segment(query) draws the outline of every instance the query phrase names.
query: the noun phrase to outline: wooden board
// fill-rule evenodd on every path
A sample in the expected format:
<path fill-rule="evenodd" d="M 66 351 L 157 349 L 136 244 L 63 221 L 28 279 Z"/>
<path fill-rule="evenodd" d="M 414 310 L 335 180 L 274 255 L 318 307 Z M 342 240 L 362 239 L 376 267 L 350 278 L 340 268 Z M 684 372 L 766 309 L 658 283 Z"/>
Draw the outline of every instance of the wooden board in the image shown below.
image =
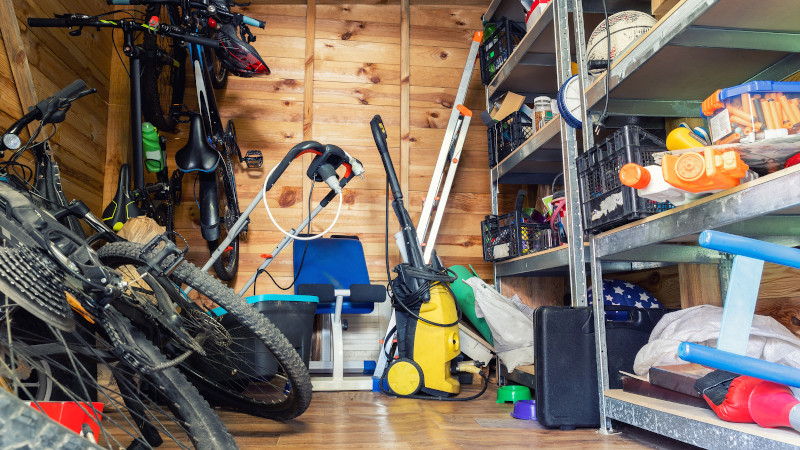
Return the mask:
<path fill-rule="evenodd" d="M 102 210 L 102 203 L 107 142 L 110 63 L 112 55 L 111 35 L 108 30 L 85 30 L 81 36 L 71 38 L 66 29 L 27 28 L 26 17 L 51 17 L 55 14 L 78 9 L 86 14 L 99 13 L 107 8 L 105 4 L 82 1 L 45 0 L 35 2 L 28 0 L 5 0 L 4 6 L 13 5 L 13 11 L 3 15 L 5 25 L 18 28 L 18 33 L 12 41 L 4 40 L 3 58 L 7 68 L 12 68 L 6 54 L 12 52 L 17 84 L 11 70 L 4 73 L 2 91 L 4 101 L 0 109 L 0 123 L 7 126 L 38 99 L 45 99 L 77 78 L 85 80 L 88 86 L 98 89 L 98 93 L 75 102 L 63 123 L 59 124 L 51 142 L 62 176 L 63 187 L 68 199 L 81 198 L 97 215 Z M 42 139 L 53 131 L 47 126 L 38 140 Z M 7 27 L 2 31 L 8 35 Z"/>

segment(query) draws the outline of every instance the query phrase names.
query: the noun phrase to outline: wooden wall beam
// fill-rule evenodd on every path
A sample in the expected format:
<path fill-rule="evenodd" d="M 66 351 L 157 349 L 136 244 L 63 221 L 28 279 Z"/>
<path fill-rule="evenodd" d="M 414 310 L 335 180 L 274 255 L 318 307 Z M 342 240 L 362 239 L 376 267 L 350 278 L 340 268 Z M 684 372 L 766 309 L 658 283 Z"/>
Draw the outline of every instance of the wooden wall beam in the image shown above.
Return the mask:
<path fill-rule="evenodd" d="M 37 96 L 24 46 L 12 0 L 0 0 L 0 31 L 3 37 L 6 52 L 11 66 L 11 70 L 23 113 L 29 108 L 37 103 Z M 35 129 L 37 124 L 28 124 L 28 130 L 32 133 Z"/>

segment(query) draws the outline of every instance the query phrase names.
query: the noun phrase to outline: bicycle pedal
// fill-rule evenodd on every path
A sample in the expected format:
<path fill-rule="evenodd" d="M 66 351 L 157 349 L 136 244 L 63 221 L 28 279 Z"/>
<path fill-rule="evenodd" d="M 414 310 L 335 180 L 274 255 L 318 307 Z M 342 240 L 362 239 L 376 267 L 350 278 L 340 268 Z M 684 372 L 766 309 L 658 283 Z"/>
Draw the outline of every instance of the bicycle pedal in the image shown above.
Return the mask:
<path fill-rule="evenodd" d="M 258 168 L 262 167 L 263 163 L 263 156 L 261 150 L 248 150 L 245 155 L 243 160 L 246 164 L 248 168 Z"/>

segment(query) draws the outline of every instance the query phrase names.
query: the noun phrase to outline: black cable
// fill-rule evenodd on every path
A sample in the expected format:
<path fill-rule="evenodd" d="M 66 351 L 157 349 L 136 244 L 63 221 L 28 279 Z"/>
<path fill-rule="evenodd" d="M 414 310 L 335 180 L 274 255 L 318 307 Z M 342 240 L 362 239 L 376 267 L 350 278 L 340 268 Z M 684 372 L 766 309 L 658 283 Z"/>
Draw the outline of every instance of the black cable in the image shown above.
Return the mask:
<path fill-rule="evenodd" d="M 122 58 L 118 48 L 116 44 L 114 34 L 115 28 L 111 28 L 111 35 L 112 45 L 115 51 L 117 56 L 121 63 L 125 71 L 129 78 L 130 78 L 130 73 L 123 59 Z"/>
<path fill-rule="evenodd" d="M 258 277 L 261 273 L 266 273 L 276 287 L 285 291 L 291 289 L 295 284 L 302 270 L 308 247 L 310 241 L 306 239 L 303 252 L 299 266 L 290 285 L 285 288 L 279 285 L 272 275 L 266 269 L 258 269 L 253 284 L 253 295 L 256 295 L 256 284 Z M 312 183 L 308 199 L 308 212 L 309 222 L 307 226 L 307 234 L 310 235 L 311 219 L 311 200 L 316 182 L 312 177 Z"/>
<path fill-rule="evenodd" d="M 11 175 L 15 176 L 21 180 L 27 185 L 29 185 L 34 175 L 34 171 L 28 166 L 22 163 L 15 161 L 8 160 L 0 162 L 0 167 L 7 175 Z M 21 168 L 21 173 L 16 171 L 15 167 Z M 25 171 L 28 170 L 28 176 L 25 176 Z"/>

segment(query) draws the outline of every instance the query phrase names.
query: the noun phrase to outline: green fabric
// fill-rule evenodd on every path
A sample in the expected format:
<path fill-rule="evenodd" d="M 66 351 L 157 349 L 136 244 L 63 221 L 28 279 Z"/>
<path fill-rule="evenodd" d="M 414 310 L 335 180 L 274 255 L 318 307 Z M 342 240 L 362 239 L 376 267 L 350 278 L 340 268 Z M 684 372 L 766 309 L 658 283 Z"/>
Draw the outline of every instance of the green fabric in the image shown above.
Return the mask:
<path fill-rule="evenodd" d="M 494 345 L 492 335 L 488 325 L 485 319 L 477 317 L 475 311 L 475 300 L 473 288 L 462 280 L 477 276 L 477 274 L 463 266 L 456 265 L 449 268 L 459 278 L 454 282 L 450 286 L 464 315 L 480 334 L 486 340 L 492 345 Z"/>

